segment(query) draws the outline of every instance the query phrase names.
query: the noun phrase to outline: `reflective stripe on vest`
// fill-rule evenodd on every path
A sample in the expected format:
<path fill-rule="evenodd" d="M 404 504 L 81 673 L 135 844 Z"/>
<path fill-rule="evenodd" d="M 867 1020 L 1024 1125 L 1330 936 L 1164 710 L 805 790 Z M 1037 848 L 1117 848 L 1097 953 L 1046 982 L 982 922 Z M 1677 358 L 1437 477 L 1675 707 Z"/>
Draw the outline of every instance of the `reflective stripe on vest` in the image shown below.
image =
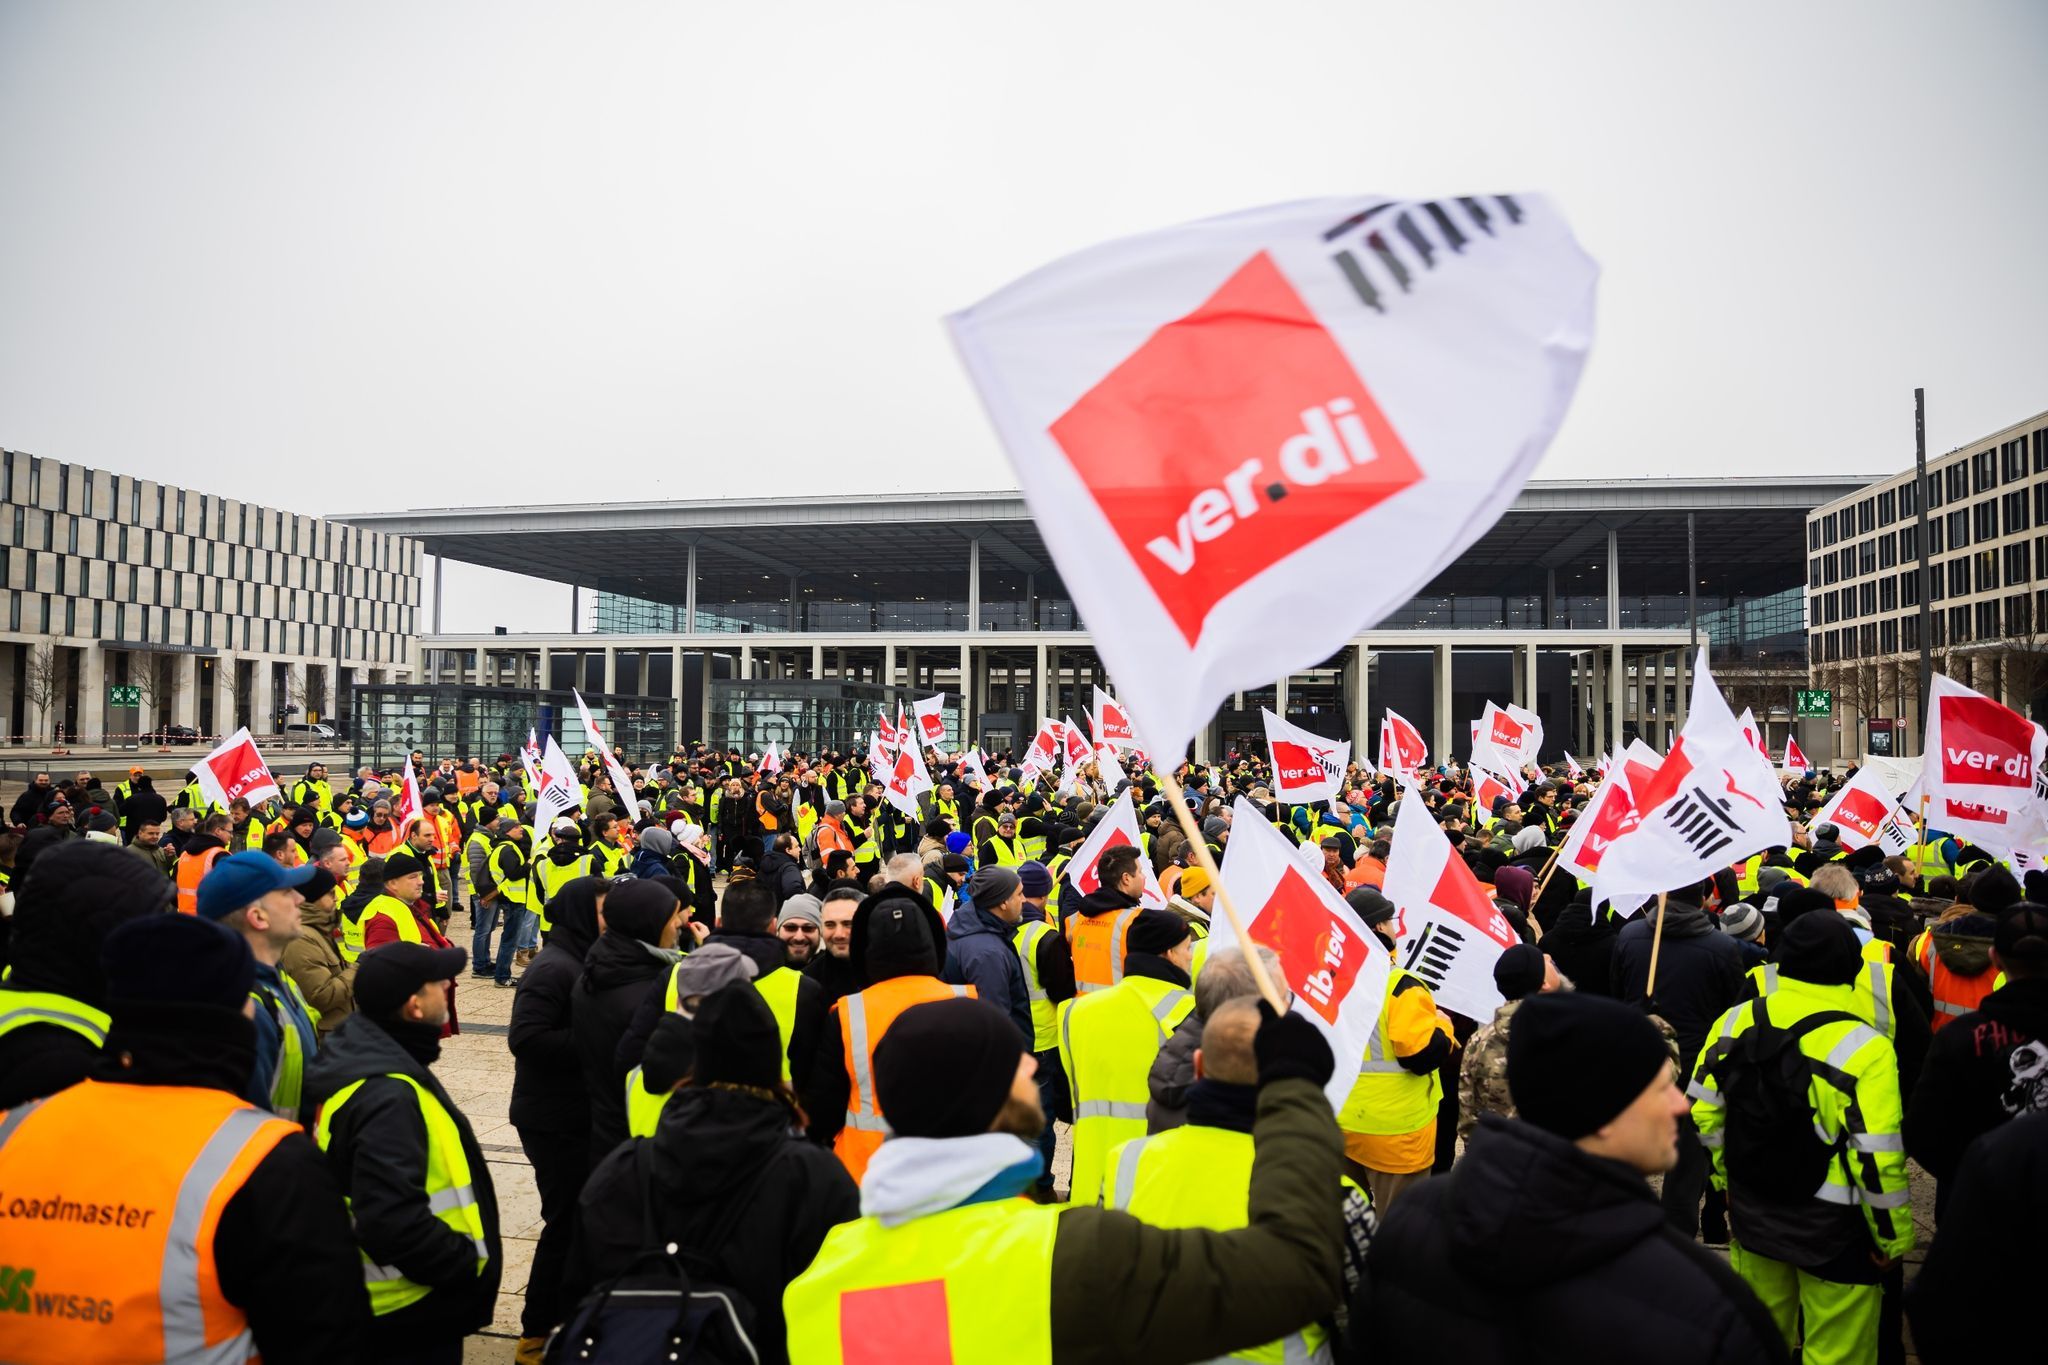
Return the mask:
<path fill-rule="evenodd" d="M 1126 1142 L 1111 1155 L 1112 1174 L 1104 1203 L 1110 1208 L 1127 1211 L 1152 1226 L 1169 1229 L 1205 1229 L 1227 1232 L 1249 1226 L 1249 1185 L 1255 1153 L 1251 1134 L 1192 1124 Z M 1214 1358 L 1221 1361 L 1254 1362 L 1258 1365 L 1326 1365 L 1331 1359 L 1326 1330 L 1312 1323 L 1302 1331 L 1276 1341 Z"/>
<path fill-rule="evenodd" d="M 298 1127 L 222 1091 L 193 1087 L 133 1086 L 87 1080 L 55 1096 L 21 1105 L 0 1119 L 0 1187 L 48 1198 L 52 1204 L 128 1212 L 93 1229 L 59 1218 L 16 1218 L 6 1236 L 6 1259 L 22 1273 L 12 1286 L 23 1311 L 0 1313 L 0 1358 L 16 1362 L 116 1360 L 184 1365 L 236 1365 L 255 1358 L 256 1348 L 244 1313 L 221 1295 L 213 1249 L 221 1211 L 261 1161 Z M 32 1296 L 101 1307 L 97 1314 L 31 1313 Z M 80 1162 L 81 1149 L 119 1159 Z"/>
<path fill-rule="evenodd" d="M 1057 1009 L 1049 997 L 1040 978 L 1037 960 L 1038 948 L 1046 935 L 1054 932 L 1052 925 L 1045 920 L 1025 920 L 1012 942 L 1020 959 L 1026 981 L 1034 1032 L 1033 1052 L 1049 1051 L 1057 1047 Z"/>
<path fill-rule="evenodd" d="M 181 854 L 176 865 L 177 908 L 179 913 L 196 914 L 196 901 L 198 886 L 217 859 L 227 853 L 224 847 L 212 847 L 195 854 Z"/>
<path fill-rule="evenodd" d="M 380 915 L 391 920 L 401 941 L 409 943 L 423 943 L 416 916 L 409 905 L 388 894 L 381 893 L 367 903 L 359 917 L 356 944 L 358 955 L 363 949 L 369 920 Z"/>
<path fill-rule="evenodd" d="M 1020 866 L 1027 858 L 1023 848 L 1023 841 L 1018 839 L 1006 839 L 997 833 L 985 841 L 995 852 L 994 865 L 1009 867 Z"/>
<path fill-rule="evenodd" d="M 1059 1048 L 1074 1107 L 1071 1201 L 1082 1206 L 1097 1201 L 1109 1151 L 1122 1140 L 1144 1136 L 1149 1071 L 1169 1032 L 1193 1009 L 1193 996 L 1186 990 L 1152 978 L 1132 977 L 1113 989 L 1064 1002 L 1059 1008 Z"/>
<path fill-rule="evenodd" d="M 1416 1132 L 1433 1120 L 1443 1091 L 1439 1071 L 1416 1074 L 1403 1067 L 1386 1036 L 1388 1013 L 1394 1006 L 1397 989 L 1405 979 L 1420 980 L 1396 966 L 1389 971 L 1387 992 L 1351 1090 L 1339 1114 L 1339 1125 L 1344 1131 L 1370 1135 L 1389 1135 Z"/>
<path fill-rule="evenodd" d="M 51 992 L 20 991 L 0 988 L 0 1037 L 23 1026 L 42 1024 L 64 1028 L 80 1035 L 96 1048 L 104 1045 L 110 1024 L 110 1015 L 67 996 Z"/>
<path fill-rule="evenodd" d="M 974 998 L 979 994 L 974 986 L 949 985 L 929 976 L 907 976 L 888 979 L 834 1003 L 842 1018 L 843 1059 L 850 1082 L 848 1108 L 833 1147 L 857 1182 L 865 1172 L 867 1161 L 889 1131 L 876 1094 L 872 1074 L 873 1050 L 902 1011 L 918 1004 L 954 997 Z"/>
<path fill-rule="evenodd" d="M 424 1189 L 430 1211 L 442 1224 L 470 1239 L 475 1249 L 478 1274 L 490 1259 L 482 1217 L 460 1131 L 455 1119 L 433 1094 L 412 1077 L 399 1073 L 387 1073 L 387 1078 L 401 1081 L 414 1092 L 426 1132 L 428 1161 Z M 374 1263 L 367 1250 L 359 1248 L 372 1315 L 383 1316 L 427 1297 L 432 1287 L 410 1281 L 398 1267 Z M 314 1132 L 315 1143 L 325 1152 L 330 1146 L 334 1116 L 365 1082 L 360 1079 L 338 1090 L 320 1109 Z"/>
<path fill-rule="evenodd" d="M 270 1110 L 281 1118 L 297 1120 L 302 1093 L 305 1061 L 305 1042 L 285 1003 L 274 995 L 267 984 L 259 978 L 250 992 L 250 1000 L 268 1015 L 280 1030 L 279 1053 L 269 1089 Z M 311 1023 L 317 1025 L 317 1017 L 291 977 L 279 973 L 284 989 Z"/>
<path fill-rule="evenodd" d="M 1122 982 L 1124 975 L 1128 928 L 1144 907 L 1138 906 L 1110 915 L 1081 915 L 1075 920 L 1072 934 L 1077 990 L 1081 995 L 1107 989 Z"/>

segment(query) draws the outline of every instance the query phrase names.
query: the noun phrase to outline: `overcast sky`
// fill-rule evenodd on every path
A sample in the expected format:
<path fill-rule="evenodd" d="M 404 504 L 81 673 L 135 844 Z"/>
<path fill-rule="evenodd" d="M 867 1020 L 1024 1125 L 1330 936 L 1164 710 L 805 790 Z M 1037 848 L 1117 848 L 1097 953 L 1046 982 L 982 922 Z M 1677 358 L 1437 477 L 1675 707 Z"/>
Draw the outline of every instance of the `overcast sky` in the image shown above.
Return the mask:
<path fill-rule="evenodd" d="M 2048 406 L 2048 3 L 1452 4 L 1209 0 L 890 4 L 0 3 L 0 446 L 320 514 L 435 506 L 1015 486 L 938 320 L 1031 268 L 1097 240 L 1265 202 L 1343 193 L 1547 192 L 1603 267 L 1597 342 L 1573 410 L 1538 477 L 1894 471 L 1912 459 L 1911 388 L 1929 389 L 1930 452 L 1944 452 Z M 446 628 L 563 629 L 567 589 L 509 593 L 517 579 L 449 566 Z"/>

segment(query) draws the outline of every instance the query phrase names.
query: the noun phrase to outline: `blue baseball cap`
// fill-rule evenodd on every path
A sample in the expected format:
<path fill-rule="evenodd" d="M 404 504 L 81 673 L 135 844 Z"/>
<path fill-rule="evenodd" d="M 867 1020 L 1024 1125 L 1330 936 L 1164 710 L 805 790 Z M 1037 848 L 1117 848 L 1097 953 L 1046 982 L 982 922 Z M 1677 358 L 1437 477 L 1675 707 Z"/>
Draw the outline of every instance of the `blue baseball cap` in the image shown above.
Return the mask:
<path fill-rule="evenodd" d="M 318 869 L 310 863 L 294 868 L 285 868 L 268 855 L 260 852 L 247 851 L 217 860 L 198 887 L 196 909 L 200 918 L 215 921 L 244 908 L 275 889 L 304 886 Z"/>

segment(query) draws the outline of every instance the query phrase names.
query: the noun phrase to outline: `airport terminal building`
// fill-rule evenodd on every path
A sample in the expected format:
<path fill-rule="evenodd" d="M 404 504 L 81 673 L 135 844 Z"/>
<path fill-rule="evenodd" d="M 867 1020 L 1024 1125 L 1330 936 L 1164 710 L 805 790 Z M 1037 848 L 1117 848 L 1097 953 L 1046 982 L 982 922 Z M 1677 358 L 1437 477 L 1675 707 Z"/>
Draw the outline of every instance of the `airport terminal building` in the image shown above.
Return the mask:
<path fill-rule="evenodd" d="M 651 504 L 441 509 L 344 517 L 346 524 L 398 537 L 434 556 L 417 672 L 410 686 L 358 689 L 354 730 L 384 736 L 402 711 L 407 735 L 481 749 L 555 718 L 571 686 L 599 696 L 628 746 L 652 756 L 665 735 L 758 751 L 771 741 L 805 750 L 854 747 L 881 705 L 944 691 L 952 735 L 997 751 L 1026 744 L 1042 715 L 1084 715 L 1095 685 L 1115 688 L 1019 493 L 998 492 L 704 500 Z M 1495 526 L 1403 608 L 1319 665 L 1233 697 L 1196 741 L 1204 759 L 1261 742 L 1261 706 L 1332 738 L 1373 737 L 1387 707 L 1418 725 L 1437 755 L 1467 752 L 1466 724 L 1488 699 L 1532 706 L 1546 722 L 1545 757 L 1597 754 L 1637 735 L 1663 748 L 1684 719 L 1693 639 L 1705 642 L 1731 702 L 1770 719 L 1777 744 L 1791 723 L 1792 690 L 1808 681 L 1806 525 L 1813 510 L 1865 485 L 1865 476 L 1531 482 Z M 452 559 L 576 585 L 573 610 L 558 634 L 442 633 L 439 621 L 439 560 Z M 477 687 L 496 689 L 495 715 L 483 716 Z M 1331 610 L 1344 611 L 1345 583 L 1330 583 Z M 1361 584 L 1378 570 L 1369 560 L 1356 566 Z M 363 761 L 387 757 L 376 739 Z"/>

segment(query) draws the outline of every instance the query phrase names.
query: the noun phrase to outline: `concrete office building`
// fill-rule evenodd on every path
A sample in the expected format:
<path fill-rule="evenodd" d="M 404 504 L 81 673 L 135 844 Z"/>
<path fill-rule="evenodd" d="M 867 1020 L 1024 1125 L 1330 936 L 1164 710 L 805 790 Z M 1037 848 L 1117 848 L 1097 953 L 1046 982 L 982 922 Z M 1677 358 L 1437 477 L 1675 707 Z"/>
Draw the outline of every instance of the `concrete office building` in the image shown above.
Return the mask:
<path fill-rule="evenodd" d="M 353 686 L 409 678 L 414 667 L 420 548 L 406 538 L 8 450 L 0 453 L 0 563 L 7 591 L 0 607 L 0 725 L 7 743 L 125 744 L 174 724 L 210 737 L 246 725 L 265 734 L 285 715 L 296 721 L 345 713 Z M 114 697 L 137 697 L 138 706 L 108 705 Z"/>
<path fill-rule="evenodd" d="M 419 680 L 423 684 L 530 690 L 539 709 L 568 689 L 661 699 L 680 736 L 759 750 L 771 739 L 803 749 L 848 746 L 895 697 L 948 692 L 951 733 L 997 750 L 1025 744 L 1043 715 L 1084 715 L 1095 683 L 1114 687 L 1019 494 L 996 492 L 913 496 L 783 497 L 650 504 L 448 509 L 346 517 L 349 524 L 416 539 L 429 554 L 577 584 L 576 605 L 560 633 L 514 635 L 441 632 L 437 559 Z M 1546 756 L 1595 754 L 1637 734 L 1662 747 L 1684 718 L 1694 624 L 1734 702 L 1789 724 L 1791 692 L 1806 679 L 1805 571 L 1795 541 L 1812 507 L 1862 486 L 1863 477 L 1532 482 L 1498 523 L 1411 602 L 1320 665 L 1234 696 L 1196 742 L 1204 757 L 1260 742 L 1259 708 L 1270 707 L 1320 734 L 1371 739 L 1387 706 L 1420 725 L 1436 755 L 1466 753 L 1466 724 L 1489 698 L 1532 706 L 1546 719 Z M 1343 610 L 1344 583 L 1330 584 L 1332 610 Z"/>
<path fill-rule="evenodd" d="M 1814 509 L 1807 522 L 1809 646 L 1812 686 L 1832 690 L 1842 753 L 1919 753 L 1918 673 L 1923 631 L 1934 669 L 2018 708 L 2048 704 L 2048 411 L 1938 457 L 1930 457 L 1924 486 L 1913 468 L 1831 498 Z M 1928 575 L 1923 589 L 1920 572 L 1923 511 Z"/>

